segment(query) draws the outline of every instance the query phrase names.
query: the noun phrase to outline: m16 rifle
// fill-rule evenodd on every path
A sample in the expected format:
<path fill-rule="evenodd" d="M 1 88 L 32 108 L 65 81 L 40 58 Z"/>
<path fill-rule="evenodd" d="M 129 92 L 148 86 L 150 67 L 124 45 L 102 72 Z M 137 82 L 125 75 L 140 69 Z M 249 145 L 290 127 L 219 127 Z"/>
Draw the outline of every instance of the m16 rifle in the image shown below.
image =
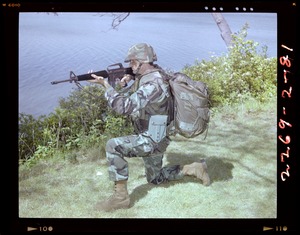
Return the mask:
<path fill-rule="evenodd" d="M 75 82 L 76 85 L 79 86 L 79 82 L 82 81 L 90 80 L 94 80 L 94 78 L 90 74 L 94 74 L 98 76 L 101 76 L 108 79 L 108 83 L 113 87 L 117 86 L 116 85 L 116 81 L 121 79 L 125 74 L 128 74 L 134 76 L 132 69 L 130 67 L 126 68 L 120 63 L 116 63 L 111 65 L 107 67 L 107 70 L 103 70 L 80 75 L 75 75 L 74 71 L 70 71 L 70 78 L 65 80 L 52 81 L 51 83 L 52 85 L 65 82 L 71 82 L 69 83 Z"/>

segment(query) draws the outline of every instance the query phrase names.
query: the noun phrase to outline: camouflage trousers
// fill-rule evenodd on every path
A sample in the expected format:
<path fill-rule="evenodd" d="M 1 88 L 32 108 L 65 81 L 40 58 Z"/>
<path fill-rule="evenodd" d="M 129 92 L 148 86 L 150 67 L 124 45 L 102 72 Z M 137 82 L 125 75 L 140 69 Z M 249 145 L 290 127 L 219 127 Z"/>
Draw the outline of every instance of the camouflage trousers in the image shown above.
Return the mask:
<path fill-rule="evenodd" d="M 115 138 L 109 140 L 106 145 L 106 155 L 108 163 L 109 179 L 113 181 L 127 180 L 129 176 L 128 173 L 128 163 L 125 158 L 140 157 L 144 160 L 145 172 L 146 178 L 149 183 L 158 184 L 168 181 L 173 180 L 177 180 L 183 178 L 183 174 L 181 173 L 179 165 L 162 167 L 163 161 L 163 155 L 167 147 L 170 143 L 170 139 L 168 137 L 164 138 L 161 142 L 155 143 L 150 137 L 141 134 L 137 135 L 133 135 Z"/>

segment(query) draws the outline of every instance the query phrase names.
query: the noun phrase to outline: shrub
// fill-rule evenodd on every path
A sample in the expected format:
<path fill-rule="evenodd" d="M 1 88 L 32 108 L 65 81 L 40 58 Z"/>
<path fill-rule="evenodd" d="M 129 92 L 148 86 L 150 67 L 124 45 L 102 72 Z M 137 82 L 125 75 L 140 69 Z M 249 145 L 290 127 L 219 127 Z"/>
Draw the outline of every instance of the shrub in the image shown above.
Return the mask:
<path fill-rule="evenodd" d="M 260 101 L 264 101 L 269 98 L 276 95 L 276 85 L 277 64 L 276 58 L 268 58 L 266 53 L 267 51 L 267 46 L 263 47 L 261 52 L 258 51 L 258 46 L 259 44 L 251 40 L 246 40 L 248 25 L 246 24 L 238 33 L 232 36 L 233 40 L 228 52 L 228 53 L 218 57 L 211 57 L 211 61 L 196 61 L 194 66 L 186 67 L 182 70 L 193 79 L 203 81 L 207 83 L 210 90 L 212 103 L 213 106 L 217 106 L 225 104 L 232 104 L 237 102 L 240 97 L 247 97 L 252 96 Z"/>
<path fill-rule="evenodd" d="M 86 86 L 81 90 L 73 90 L 69 96 L 59 100 L 59 106 L 55 109 L 54 113 L 51 113 L 47 116 L 43 116 L 36 119 L 31 115 L 21 114 L 19 116 L 19 158 L 21 163 L 32 158 L 38 159 L 52 156 L 56 152 L 53 150 L 67 151 L 71 151 L 77 148 L 87 147 L 104 142 L 110 137 L 114 137 L 118 135 L 126 135 L 133 130 L 129 118 L 118 115 L 108 108 L 106 100 L 104 96 L 104 90 L 99 86 L 92 85 Z"/>

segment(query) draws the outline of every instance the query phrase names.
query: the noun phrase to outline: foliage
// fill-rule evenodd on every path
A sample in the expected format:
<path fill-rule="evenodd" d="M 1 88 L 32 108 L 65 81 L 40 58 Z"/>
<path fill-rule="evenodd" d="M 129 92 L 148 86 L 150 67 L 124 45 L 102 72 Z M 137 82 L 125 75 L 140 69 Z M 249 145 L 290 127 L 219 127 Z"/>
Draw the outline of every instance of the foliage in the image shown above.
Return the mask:
<path fill-rule="evenodd" d="M 37 119 L 36 119 L 31 115 L 27 115 L 23 113 L 20 113 L 19 116 L 19 135 L 18 133 L 19 139 L 18 149 L 19 153 L 19 159 L 25 160 L 25 161 L 29 159 L 34 154 L 37 149 L 39 145 L 44 145 L 46 141 L 43 135 L 44 125 L 44 116 L 42 116 Z"/>
<path fill-rule="evenodd" d="M 253 97 L 263 102 L 276 95 L 276 77 L 277 69 L 276 58 L 268 58 L 266 52 L 268 51 L 266 46 L 262 47 L 262 51 L 258 52 L 258 43 L 251 40 L 246 40 L 248 26 L 247 24 L 236 34 L 232 35 L 232 43 L 227 54 L 219 57 L 211 57 L 211 61 L 196 61 L 194 66 L 186 67 L 182 70 L 195 80 L 200 80 L 207 83 L 210 90 L 210 93 L 213 106 L 220 106 L 226 104 L 238 103 L 241 98 L 249 97 Z"/>
<path fill-rule="evenodd" d="M 32 115 L 28 115 L 21 113 L 19 116 L 19 159 L 20 163 L 28 161 L 33 162 L 42 158 L 50 157 L 58 151 L 73 151 L 74 149 L 92 146 L 96 144 L 105 145 L 107 139 L 119 135 L 125 135 L 132 132 L 132 127 L 129 119 L 115 113 L 107 107 L 107 103 L 104 97 L 104 90 L 99 86 L 92 85 L 86 86 L 81 90 L 73 90 L 68 98 L 60 98 L 59 105 L 54 112 L 47 116 L 43 116 L 35 120 Z"/>

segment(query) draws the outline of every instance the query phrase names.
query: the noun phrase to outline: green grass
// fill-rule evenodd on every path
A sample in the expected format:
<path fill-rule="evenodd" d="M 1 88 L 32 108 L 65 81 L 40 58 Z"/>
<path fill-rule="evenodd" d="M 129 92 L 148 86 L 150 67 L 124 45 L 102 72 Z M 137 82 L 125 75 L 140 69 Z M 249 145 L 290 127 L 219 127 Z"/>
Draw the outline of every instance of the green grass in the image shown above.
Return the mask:
<path fill-rule="evenodd" d="M 169 165 L 177 164 L 184 165 L 205 158 L 212 183 L 207 187 L 202 185 L 201 181 L 189 176 L 180 181 L 175 181 L 156 186 L 147 183 L 144 174 L 144 168 L 142 159 L 128 159 L 130 176 L 128 183 L 128 188 L 131 199 L 131 205 L 129 209 L 123 209 L 112 212 L 97 212 L 93 208 L 97 201 L 107 198 L 113 191 L 113 183 L 108 180 L 107 166 L 104 155 L 97 146 L 93 149 L 79 151 L 76 158 L 64 160 L 59 156 L 46 160 L 42 160 L 30 168 L 20 167 L 19 172 L 19 217 L 24 218 L 276 218 L 277 208 L 277 156 L 276 145 L 277 139 L 276 100 L 264 105 L 251 100 L 233 107 L 225 107 L 213 113 L 206 140 L 203 135 L 193 139 L 188 139 L 179 136 L 175 136 L 165 155 L 164 164 Z"/>

